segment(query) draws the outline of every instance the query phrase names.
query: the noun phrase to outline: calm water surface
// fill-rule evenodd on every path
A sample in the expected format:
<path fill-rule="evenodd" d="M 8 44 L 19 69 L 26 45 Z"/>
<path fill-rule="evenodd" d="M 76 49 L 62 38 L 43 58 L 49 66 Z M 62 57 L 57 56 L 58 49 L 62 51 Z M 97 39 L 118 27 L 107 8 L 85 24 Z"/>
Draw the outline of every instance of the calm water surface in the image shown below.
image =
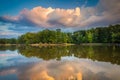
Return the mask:
<path fill-rule="evenodd" d="M 19 47 L 13 46 L 5 47 L 1 46 L 0 49 L 0 80 L 120 80 L 120 47 L 116 46 L 71 46 L 47 47 L 29 47 L 31 46 L 23 47 Z"/>

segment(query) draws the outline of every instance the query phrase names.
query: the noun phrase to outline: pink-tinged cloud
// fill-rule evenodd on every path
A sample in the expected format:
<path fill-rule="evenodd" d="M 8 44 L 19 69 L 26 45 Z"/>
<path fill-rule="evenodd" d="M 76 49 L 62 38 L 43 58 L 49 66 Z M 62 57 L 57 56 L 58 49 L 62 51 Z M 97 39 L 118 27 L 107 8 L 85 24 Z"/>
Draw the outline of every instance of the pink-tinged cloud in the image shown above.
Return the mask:
<path fill-rule="evenodd" d="M 10 23 L 16 24 L 24 26 L 35 26 L 48 28 L 55 27 L 89 27 L 94 26 L 92 27 L 98 26 L 102 26 L 107 25 L 120 23 L 120 0 L 100 0 L 98 4 L 94 7 L 84 7 L 86 6 L 80 7 L 82 8 L 77 7 L 74 9 L 66 9 L 54 8 L 48 7 L 50 8 L 44 8 L 39 6 L 34 8 L 30 10 L 26 9 L 22 10 L 17 16 L 1 16 L 0 19 L 1 22 Z"/>
<path fill-rule="evenodd" d="M 54 9 L 50 7 L 49 8 L 45 8 L 38 6 L 40 7 L 36 7 L 31 10 L 25 9 L 20 12 L 19 15 L 15 16 L 5 16 L 1 17 L 0 21 L 1 20 L 5 21 L 3 22 L 8 22 L 18 24 L 33 26 L 45 27 L 49 28 L 47 27 L 66 26 L 73 26 L 78 24 L 78 21 L 80 17 L 80 8 L 76 7 L 78 8 L 72 9 L 62 9 L 58 8 Z"/>

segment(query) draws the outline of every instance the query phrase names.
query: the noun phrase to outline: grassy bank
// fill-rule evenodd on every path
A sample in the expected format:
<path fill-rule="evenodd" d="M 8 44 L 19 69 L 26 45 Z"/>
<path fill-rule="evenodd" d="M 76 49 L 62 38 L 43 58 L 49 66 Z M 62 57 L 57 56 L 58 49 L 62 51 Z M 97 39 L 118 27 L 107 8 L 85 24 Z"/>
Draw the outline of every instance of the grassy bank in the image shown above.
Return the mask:
<path fill-rule="evenodd" d="M 38 44 L 0 44 L 0 46 L 32 46 L 36 47 L 41 46 L 67 46 L 76 45 L 89 46 L 111 46 L 115 45 L 116 46 L 120 46 L 120 44 L 118 43 L 83 43 L 77 44 L 67 43 L 55 44 L 45 43 L 42 43 Z"/>
<path fill-rule="evenodd" d="M 0 46 L 69 46 L 74 45 L 76 44 L 67 43 L 55 44 L 42 43 L 38 44 L 0 44 Z"/>
<path fill-rule="evenodd" d="M 91 45 L 96 46 L 100 46 L 104 45 L 113 46 L 113 45 L 120 46 L 120 44 L 118 43 L 82 43 L 78 44 L 68 43 L 54 44 L 48 43 L 41 43 L 39 44 L 0 44 L 0 46 L 37 46 L 35 47 L 40 46 L 66 46 L 77 45 L 90 46 Z"/>
<path fill-rule="evenodd" d="M 31 46 L 67 46 L 76 45 L 74 44 L 68 43 L 56 44 L 51 44 L 45 43 L 42 43 L 38 44 L 28 44 Z"/>

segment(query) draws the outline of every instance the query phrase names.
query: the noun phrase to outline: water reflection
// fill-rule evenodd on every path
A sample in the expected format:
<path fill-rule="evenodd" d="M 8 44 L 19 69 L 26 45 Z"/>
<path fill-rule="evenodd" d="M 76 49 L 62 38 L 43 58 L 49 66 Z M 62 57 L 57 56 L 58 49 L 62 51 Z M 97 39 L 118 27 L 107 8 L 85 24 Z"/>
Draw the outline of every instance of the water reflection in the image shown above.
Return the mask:
<path fill-rule="evenodd" d="M 0 51 L 4 51 L 8 50 L 12 51 L 16 50 L 17 46 L 0 46 Z"/>
<path fill-rule="evenodd" d="M 11 74 L 16 75 L 18 80 L 119 80 L 120 78 L 119 73 L 120 75 L 120 66 L 109 64 L 105 63 L 97 62 L 94 63 L 93 61 L 85 60 L 84 59 L 82 60 L 65 61 L 59 61 L 61 62 L 53 60 L 52 60 L 48 62 L 49 61 L 44 61 L 28 64 L 26 64 L 19 66 L 16 67 L 16 66 L 8 68 L 9 69 L 4 69 L 0 71 L 0 75 L 5 77 L 6 75 Z"/>
<path fill-rule="evenodd" d="M 45 60 L 50 60 L 52 59 L 61 60 L 61 57 L 68 56 L 74 56 L 80 58 L 86 58 L 94 60 L 92 61 L 96 60 L 101 61 L 110 62 L 114 64 L 120 64 L 120 47 L 116 46 L 66 46 L 62 47 L 64 46 L 60 47 L 61 46 L 57 47 L 40 47 L 42 48 L 34 47 L 19 47 L 19 53 L 21 53 L 21 54 L 26 56 L 27 57 L 34 57 L 32 56 L 36 57 L 41 58 Z"/>
<path fill-rule="evenodd" d="M 5 57 L 9 58 L 5 61 L 6 60 L 2 57 L 0 57 L 3 61 L 0 61 L 0 63 L 3 62 L 1 63 L 6 65 L 2 66 L 4 67 L 0 67 L 0 80 L 120 80 L 120 75 L 119 77 L 120 71 L 120 48 L 116 46 L 77 46 L 51 47 L 33 47 L 27 46 L 29 47 L 11 47 L 13 48 L 7 47 L 9 48 L 5 47 L 0 48 L 0 55 L 1 53 L 8 54 L 19 54 L 18 56 L 14 56 L 10 57 L 12 55 L 6 56 Z M 6 64 L 11 64 L 13 65 L 11 66 L 7 66 Z M 37 59 L 35 58 L 36 56 L 37 58 Z M 1 66 L 3 65 L 0 64 L 0 65 Z"/>

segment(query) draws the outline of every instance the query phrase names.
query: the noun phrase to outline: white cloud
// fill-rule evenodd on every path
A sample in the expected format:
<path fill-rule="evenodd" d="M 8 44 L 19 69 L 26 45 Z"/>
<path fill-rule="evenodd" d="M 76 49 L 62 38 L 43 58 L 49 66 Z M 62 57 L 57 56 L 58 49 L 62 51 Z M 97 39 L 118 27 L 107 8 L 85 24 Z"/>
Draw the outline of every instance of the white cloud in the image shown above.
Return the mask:
<path fill-rule="evenodd" d="M 22 34 L 12 31 L 0 31 L 0 36 L 5 36 L 10 35 L 8 36 L 12 35 L 16 36 L 15 35 L 17 36 Z"/>
<path fill-rule="evenodd" d="M 8 23 L 9 24 L 6 24 L 0 23 L 0 31 L 10 31 L 9 28 L 9 27 L 13 26 L 11 27 L 15 27 L 13 25 Z"/>
<path fill-rule="evenodd" d="M 120 1 L 118 0 L 100 0 L 96 7 L 82 7 L 81 10 L 81 14 L 82 18 L 80 24 L 82 26 L 97 26 L 104 25 L 102 26 L 107 25 L 113 24 L 120 23 L 120 13 L 119 15 L 120 11 Z"/>
<path fill-rule="evenodd" d="M 49 7 L 50 8 L 45 8 L 38 6 L 40 7 L 36 7 L 31 10 L 25 9 L 21 11 L 19 15 L 15 16 L 5 16 L 1 17 L 3 21 L 9 22 L 17 24 L 28 25 L 37 26 L 44 27 L 48 27 L 61 26 L 59 25 L 64 26 L 69 26 L 67 27 L 78 25 L 78 23 L 80 16 L 80 8 L 78 7 L 74 9 L 64 9 L 56 8 L 56 9 Z"/>
<path fill-rule="evenodd" d="M 22 10 L 17 16 L 4 16 L 0 17 L 0 21 L 7 22 L 15 24 L 19 24 L 23 26 L 35 26 L 48 28 L 55 27 L 84 27 L 99 26 L 103 25 L 102 26 L 111 24 L 120 23 L 120 1 L 118 0 L 100 0 L 98 4 L 94 7 L 86 7 L 84 6 L 80 8 L 78 7 L 74 9 L 66 9 L 54 8 L 48 7 L 50 8 L 44 8 L 39 6 L 34 8 L 30 10 L 26 9 Z"/>
<path fill-rule="evenodd" d="M 0 23 L 0 36 L 6 36 L 13 35 L 17 35 L 15 36 L 21 35 L 21 34 L 14 31 L 8 28 L 14 28 L 16 26 L 11 24 L 11 23 L 6 24 Z"/>

